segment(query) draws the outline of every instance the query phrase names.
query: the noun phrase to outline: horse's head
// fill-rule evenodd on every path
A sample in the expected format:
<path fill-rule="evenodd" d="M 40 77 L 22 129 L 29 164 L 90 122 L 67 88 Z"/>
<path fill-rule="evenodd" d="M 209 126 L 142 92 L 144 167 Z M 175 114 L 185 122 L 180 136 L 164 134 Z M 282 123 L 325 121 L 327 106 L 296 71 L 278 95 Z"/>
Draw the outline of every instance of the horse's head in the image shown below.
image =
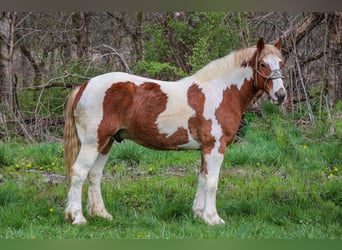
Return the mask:
<path fill-rule="evenodd" d="M 283 62 L 282 57 L 280 52 L 281 40 L 280 38 L 274 45 L 265 44 L 264 39 L 260 38 L 256 45 L 257 50 L 256 52 L 254 74 L 254 83 L 257 88 L 265 91 L 269 96 L 275 104 L 280 104 L 286 99 L 287 93 L 283 84 L 283 78 L 281 70 L 283 66 Z"/>

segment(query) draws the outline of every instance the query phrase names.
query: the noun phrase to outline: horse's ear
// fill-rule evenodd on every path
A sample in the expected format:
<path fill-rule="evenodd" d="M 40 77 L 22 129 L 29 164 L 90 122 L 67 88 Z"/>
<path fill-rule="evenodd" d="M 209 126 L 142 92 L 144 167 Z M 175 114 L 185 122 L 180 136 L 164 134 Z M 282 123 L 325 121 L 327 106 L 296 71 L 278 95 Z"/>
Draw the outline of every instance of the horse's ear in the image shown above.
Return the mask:
<path fill-rule="evenodd" d="M 280 50 L 281 46 L 281 38 L 278 39 L 278 40 L 274 45 L 276 48 Z"/>
<path fill-rule="evenodd" d="M 256 45 L 258 53 L 259 53 L 263 50 L 265 46 L 265 42 L 263 37 L 260 37 L 262 38 L 258 38 L 260 39 L 258 40 Z"/>

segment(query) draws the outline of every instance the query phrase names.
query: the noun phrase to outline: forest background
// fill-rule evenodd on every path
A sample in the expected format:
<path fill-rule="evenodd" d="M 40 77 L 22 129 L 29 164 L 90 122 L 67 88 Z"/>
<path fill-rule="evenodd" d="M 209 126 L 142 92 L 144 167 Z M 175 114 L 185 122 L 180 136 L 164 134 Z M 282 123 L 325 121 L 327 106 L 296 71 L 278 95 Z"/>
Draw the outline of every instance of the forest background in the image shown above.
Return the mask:
<path fill-rule="evenodd" d="M 298 13 L 206 12 L 159 12 L 155 13 L 139 12 L 132 13 L 112 12 L 43 12 L 0 12 L 0 140 L 5 142 L 13 139 L 28 142 L 40 141 L 49 142 L 61 142 L 64 120 L 65 102 L 71 88 L 88 81 L 93 76 L 112 71 L 122 71 L 164 80 L 176 80 L 193 73 L 212 60 L 223 56 L 235 49 L 254 45 L 258 37 L 264 37 L 267 42 L 271 43 L 281 37 L 283 41 L 282 52 L 285 60 L 284 79 L 289 95 L 287 102 L 281 108 L 283 112 L 294 113 L 293 117 L 299 125 L 314 124 L 315 120 L 323 118 L 322 113 L 328 111 L 342 100 L 341 67 L 342 58 L 341 33 L 341 12 L 325 13 Z M 260 94 L 248 110 L 258 113 L 265 97 Z"/>

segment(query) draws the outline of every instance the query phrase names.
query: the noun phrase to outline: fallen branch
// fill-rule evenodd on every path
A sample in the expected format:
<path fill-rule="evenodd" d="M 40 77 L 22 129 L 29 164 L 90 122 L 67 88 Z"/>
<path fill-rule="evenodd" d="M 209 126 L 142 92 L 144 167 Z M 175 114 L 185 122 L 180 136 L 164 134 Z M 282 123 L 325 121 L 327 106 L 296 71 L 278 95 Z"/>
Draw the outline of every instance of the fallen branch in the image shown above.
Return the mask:
<path fill-rule="evenodd" d="M 29 87 L 23 88 L 18 88 L 21 90 L 26 90 L 33 91 L 38 90 L 47 89 L 55 87 L 72 88 L 73 88 L 82 84 L 78 83 L 74 83 L 68 82 L 70 83 L 60 82 L 52 82 L 47 84 L 42 85 Z"/>
<path fill-rule="evenodd" d="M 87 82 L 90 78 L 91 77 L 86 77 L 73 74 L 67 74 L 65 75 L 56 77 L 51 79 L 46 83 L 42 85 L 35 86 L 29 87 L 24 87 L 19 89 L 22 90 L 41 90 L 54 87 L 59 87 L 70 88 L 81 85 L 79 84 L 81 83 L 68 83 L 64 82 L 64 79 L 68 77 L 75 77 L 87 80 Z M 55 82 L 53 81 L 60 80 L 61 78 L 62 82 Z"/>

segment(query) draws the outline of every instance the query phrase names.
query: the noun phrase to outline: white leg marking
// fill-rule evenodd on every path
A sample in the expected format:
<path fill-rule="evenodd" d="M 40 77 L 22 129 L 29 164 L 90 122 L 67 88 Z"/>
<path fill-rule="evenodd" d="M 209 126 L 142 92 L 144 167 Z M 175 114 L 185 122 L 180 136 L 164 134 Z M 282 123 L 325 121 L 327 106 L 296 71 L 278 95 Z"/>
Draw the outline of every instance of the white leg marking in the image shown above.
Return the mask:
<path fill-rule="evenodd" d="M 206 163 L 208 174 L 200 173 L 199 178 L 199 183 L 194 203 L 193 209 L 196 216 L 203 218 L 206 223 L 210 225 L 223 224 L 225 223 L 223 219 L 220 218 L 217 212 L 216 205 L 216 195 L 219 175 L 221 164 L 223 160 L 223 155 L 216 152 L 212 152 L 208 155 L 205 155 L 204 160 Z"/>
<path fill-rule="evenodd" d="M 195 217 L 199 217 L 202 218 L 202 215 L 205 207 L 206 199 L 206 177 L 203 173 L 199 173 L 198 180 L 198 185 L 197 190 L 192 208 L 194 213 Z"/>
<path fill-rule="evenodd" d="M 97 216 L 105 218 L 111 221 L 113 217 L 107 211 L 104 205 L 104 204 L 101 192 L 101 186 L 100 188 L 103 170 L 109 154 L 105 155 L 100 154 L 94 164 L 89 173 L 88 178 L 89 182 L 88 195 L 88 205 L 87 207 L 88 215 L 93 216 Z"/>
<path fill-rule="evenodd" d="M 69 220 L 74 224 L 82 224 L 86 223 L 86 219 L 83 217 L 81 200 L 82 194 L 82 188 L 84 181 L 85 181 L 89 171 L 93 165 L 98 156 L 97 150 L 95 145 L 89 144 L 82 144 L 79 154 L 75 163 L 72 167 L 71 180 L 71 185 L 68 193 L 67 202 L 67 206 L 65 210 L 65 215 L 67 220 Z"/>

